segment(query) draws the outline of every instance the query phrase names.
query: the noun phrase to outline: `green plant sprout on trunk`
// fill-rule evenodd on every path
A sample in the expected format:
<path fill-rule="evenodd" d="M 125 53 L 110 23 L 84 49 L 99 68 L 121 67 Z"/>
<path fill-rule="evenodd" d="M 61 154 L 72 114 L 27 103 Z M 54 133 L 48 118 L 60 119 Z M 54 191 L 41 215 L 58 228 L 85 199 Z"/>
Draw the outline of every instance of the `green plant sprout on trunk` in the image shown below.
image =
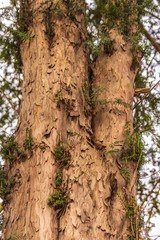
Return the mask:
<path fill-rule="evenodd" d="M 27 128 L 26 129 L 26 138 L 24 142 L 24 145 L 26 149 L 31 150 L 33 146 L 33 140 L 31 136 L 31 130 Z"/>

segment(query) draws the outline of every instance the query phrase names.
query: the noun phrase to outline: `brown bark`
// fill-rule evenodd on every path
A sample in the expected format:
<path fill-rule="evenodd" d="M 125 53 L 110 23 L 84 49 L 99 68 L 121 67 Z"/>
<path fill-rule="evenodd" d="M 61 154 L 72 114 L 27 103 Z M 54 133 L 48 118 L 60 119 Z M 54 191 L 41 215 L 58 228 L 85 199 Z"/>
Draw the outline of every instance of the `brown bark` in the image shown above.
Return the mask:
<path fill-rule="evenodd" d="M 45 18 L 44 13 L 36 11 L 33 19 L 33 23 L 29 28 L 31 40 L 28 45 L 23 43 L 21 47 L 24 80 L 23 85 L 23 96 L 19 120 L 16 133 L 16 140 L 21 147 L 25 138 L 25 128 L 31 129 L 34 145 L 31 154 L 28 150 L 28 158 L 24 161 L 16 161 L 8 171 L 8 176 L 16 176 L 16 184 L 11 193 L 7 197 L 5 208 L 5 219 L 3 231 L 4 239 L 12 235 L 19 236 L 20 239 L 27 240 L 33 239 L 40 240 L 60 240 L 79 239 L 83 240 L 122 239 L 127 239 L 128 233 L 129 221 L 126 217 L 126 213 L 120 200 L 113 192 L 117 191 L 123 198 L 128 192 L 125 188 L 125 182 L 119 170 L 116 158 L 105 154 L 109 149 L 109 145 L 125 138 L 124 133 L 125 123 L 129 121 L 132 129 L 133 121 L 131 109 L 112 103 L 116 98 L 121 98 L 124 102 L 132 104 L 134 92 L 133 86 L 136 70 L 132 68 L 132 56 L 130 52 L 130 44 L 125 42 L 121 36 L 114 31 L 111 36 L 116 40 L 114 46 L 115 52 L 110 56 L 104 54 L 100 55 L 92 66 L 93 74 L 93 81 L 95 85 L 106 88 L 99 98 L 107 99 L 108 104 L 104 106 L 95 106 L 93 119 L 91 115 L 91 108 L 85 101 L 81 87 L 85 79 L 89 79 L 88 66 L 89 53 L 85 46 L 86 36 L 84 11 L 76 13 L 76 19 L 72 20 L 66 13 L 59 15 L 54 12 L 50 15 L 55 37 L 49 40 L 46 31 Z M 69 197 L 68 203 L 61 213 L 47 204 L 47 199 L 55 190 L 55 177 L 59 167 L 53 154 L 59 140 L 63 140 L 65 148 L 71 153 L 71 160 L 65 167 L 61 168 Z M 35 9 L 39 7 L 42 0 L 35 0 L 29 8 Z M 81 135 L 68 136 L 67 130 L 71 130 Z M 73 180 L 79 176 L 82 170 L 85 173 L 78 178 L 76 183 L 72 184 Z M 131 162 L 131 176 L 135 168 Z M 66 4 L 62 2 L 61 8 L 66 9 Z"/>
<path fill-rule="evenodd" d="M 111 32 L 111 38 L 115 40 L 114 47 L 114 51 L 112 55 L 108 56 L 105 54 L 100 55 L 92 67 L 93 71 L 93 85 L 100 86 L 105 89 L 98 99 L 106 99 L 107 104 L 103 106 L 96 106 L 94 110 L 93 127 L 94 125 L 94 138 L 96 142 L 99 141 L 102 145 L 106 146 L 106 152 L 112 150 L 110 145 L 117 141 L 125 141 L 126 135 L 126 122 L 130 124 L 131 133 L 133 130 L 133 117 L 131 108 L 134 94 L 134 80 L 136 75 L 137 69 L 131 67 L 132 65 L 133 57 L 130 50 L 131 48 L 131 44 L 125 42 L 122 36 L 113 29 Z M 108 204 L 106 211 L 107 215 L 107 221 L 110 228 L 110 234 L 107 235 L 108 239 L 127 239 L 129 220 L 125 216 L 125 212 L 122 205 L 122 202 L 118 196 L 114 196 L 111 200 L 110 198 Z M 107 154 L 104 161 L 107 175 L 116 174 L 115 178 L 117 181 L 117 193 L 126 201 L 125 195 L 136 195 L 136 184 L 133 189 L 133 183 L 130 183 L 130 186 L 125 187 L 125 183 L 121 174 L 122 166 L 121 157 L 115 154 Z M 129 161 L 128 166 L 130 174 L 130 179 L 134 178 L 133 175 L 136 170 L 135 162 Z M 116 99 L 121 99 L 124 104 L 120 104 L 116 103 Z M 123 142 L 116 148 L 122 149 L 123 145 Z M 112 185 L 110 182 L 110 189 L 112 189 Z"/>

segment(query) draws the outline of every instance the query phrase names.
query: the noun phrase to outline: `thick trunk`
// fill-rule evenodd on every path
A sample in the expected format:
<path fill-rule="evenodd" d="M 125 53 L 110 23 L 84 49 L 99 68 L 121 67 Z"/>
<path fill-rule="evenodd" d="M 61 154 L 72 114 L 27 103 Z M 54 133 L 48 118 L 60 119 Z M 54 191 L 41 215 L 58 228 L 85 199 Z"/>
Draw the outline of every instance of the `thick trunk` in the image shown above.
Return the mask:
<path fill-rule="evenodd" d="M 29 28 L 29 34 L 32 38 L 29 44 L 22 44 L 21 50 L 24 69 L 23 95 L 16 135 L 16 140 L 22 148 L 26 135 L 26 128 L 32 129 L 33 146 L 31 151 L 27 149 L 27 159 L 23 161 L 16 161 L 8 170 L 8 177 L 15 176 L 16 183 L 11 193 L 7 197 L 7 201 L 5 205 L 4 226 L 3 231 L 4 239 L 13 235 L 25 240 L 45 240 L 61 239 L 65 240 L 74 239 L 96 240 L 109 239 L 127 239 L 129 223 L 120 198 L 113 192 L 117 192 L 123 197 L 128 193 L 125 189 L 125 181 L 121 175 L 116 158 L 107 154 L 110 144 L 124 139 L 126 121 L 130 122 L 131 130 L 133 125 L 132 110 L 128 107 L 114 103 L 115 98 L 121 99 L 128 104 L 132 104 L 134 91 L 133 85 L 136 72 L 131 68 L 132 58 L 130 51 L 130 44 L 126 43 L 119 34 L 114 33 L 115 42 L 114 46 L 115 50 L 111 56 L 101 54 L 92 66 L 93 74 L 93 83 L 97 86 L 106 88 L 99 98 L 106 99 L 108 103 L 102 106 L 95 106 L 93 118 L 90 106 L 86 103 L 82 89 L 83 82 L 89 78 L 88 64 L 89 54 L 85 46 L 86 36 L 84 10 L 76 12 L 74 20 L 68 13 L 57 14 L 54 10 L 46 17 L 45 12 L 40 9 L 34 13 L 32 24 Z M 63 172 L 63 188 L 69 196 L 66 204 L 61 210 L 51 207 L 47 204 L 49 196 L 56 191 L 55 177 L 58 170 Z M 55 147 L 59 145 L 59 141 L 63 141 L 62 145 L 70 155 L 70 159 L 66 165 L 58 163 L 55 156 Z M 35 0 L 30 7 L 32 11 L 38 8 L 43 1 Z M 49 10 L 52 6 L 44 4 L 44 8 Z M 131 165 L 130 174 L 134 173 L 134 166 Z M 66 10 L 67 4 L 63 3 L 61 7 Z M 50 30 L 50 34 L 46 34 Z"/>

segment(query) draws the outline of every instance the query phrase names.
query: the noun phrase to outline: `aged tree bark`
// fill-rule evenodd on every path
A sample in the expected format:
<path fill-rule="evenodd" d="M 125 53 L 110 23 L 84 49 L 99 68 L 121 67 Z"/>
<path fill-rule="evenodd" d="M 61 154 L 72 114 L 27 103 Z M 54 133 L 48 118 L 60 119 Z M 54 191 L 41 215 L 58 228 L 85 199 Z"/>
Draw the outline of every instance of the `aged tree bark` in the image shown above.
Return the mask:
<path fill-rule="evenodd" d="M 132 104 L 134 93 L 134 80 L 137 69 L 131 67 L 132 63 L 131 45 L 125 41 L 121 35 L 114 31 L 110 34 L 115 41 L 113 55 L 101 54 L 91 66 L 93 73 L 92 80 L 94 85 L 107 89 L 99 97 L 108 101 L 107 105 L 91 107 L 85 100 L 82 90 L 82 85 L 85 79 L 90 79 L 89 52 L 85 43 L 87 36 L 85 26 L 85 6 L 84 1 L 80 0 L 82 11 L 76 12 L 74 20 L 68 13 L 58 14 L 54 11 L 47 13 L 40 7 L 44 0 L 35 0 L 29 6 L 30 10 L 34 11 L 33 20 L 28 29 L 31 40 L 29 44 L 22 43 L 21 50 L 23 65 L 23 95 L 19 119 L 16 132 L 16 140 L 22 148 L 27 128 L 32 130 L 33 145 L 32 152 L 28 151 L 27 159 L 23 161 L 16 161 L 12 166 L 8 165 L 8 177 L 15 176 L 16 184 L 7 198 L 4 215 L 3 240 L 13 235 L 25 240 L 69 240 L 73 239 L 77 240 L 128 239 L 130 221 L 126 217 L 126 213 L 120 199 L 113 192 L 117 191 L 123 198 L 130 192 L 125 186 L 125 182 L 120 173 L 119 158 L 105 153 L 110 150 L 110 144 L 125 139 L 125 122 L 130 121 L 131 131 L 133 126 L 132 110 L 128 107 L 114 103 L 115 98 L 121 99 L 128 104 Z M 67 205 L 61 211 L 47 205 L 48 197 L 55 191 L 55 181 L 56 173 L 60 168 L 63 172 L 64 184 L 69 197 Z M 71 156 L 69 163 L 65 166 L 59 167 L 54 155 L 54 149 L 62 139 Z M 131 177 L 135 170 L 135 165 L 131 161 L 130 170 Z M 61 8 L 67 10 L 67 1 L 61 1 Z M 42 5 L 44 9 L 48 10 L 53 6 L 49 3 Z M 52 29 L 52 34 L 48 34 L 48 28 Z M 136 188 L 131 191 L 136 195 Z M 70 130 L 76 134 L 69 135 Z"/>

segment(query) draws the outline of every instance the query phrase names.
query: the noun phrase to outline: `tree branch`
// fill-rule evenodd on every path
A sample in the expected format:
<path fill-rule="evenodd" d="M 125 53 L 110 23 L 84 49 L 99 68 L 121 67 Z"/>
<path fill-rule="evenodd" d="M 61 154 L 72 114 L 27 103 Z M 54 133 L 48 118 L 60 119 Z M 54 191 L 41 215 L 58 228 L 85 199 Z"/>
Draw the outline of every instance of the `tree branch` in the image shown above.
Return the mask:
<path fill-rule="evenodd" d="M 140 27 L 146 37 L 154 47 L 156 50 L 156 51 L 160 53 L 160 44 L 156 42 L 156 41 L 145 28 L 142 23 L 140 23 Z"/>
<path fill-rule="evenodd" d="M 133 109 L 134 109 L 147 97 L 151 92 L 158 84 L 160 81 L 160 80 L 151 88 L 150 89 L 146 95 L 135 105 Z"/>
<path fill-rule="evenodd" d="M 145 12 L 158 19 L 159 21 L 160 19 L 160 17 L 157 16 L 151 12 L 147 10 L 144 10 Z"/>
<path fill-rule="evenodd" d="M 19 115 L 18 111 L 17 111 L 12 103 L 9 99 L 1 88 L 0 89 L 0 90 L 4 97 L 8 102 L 14 111 L 17 115 L 18 116 Z"/>

